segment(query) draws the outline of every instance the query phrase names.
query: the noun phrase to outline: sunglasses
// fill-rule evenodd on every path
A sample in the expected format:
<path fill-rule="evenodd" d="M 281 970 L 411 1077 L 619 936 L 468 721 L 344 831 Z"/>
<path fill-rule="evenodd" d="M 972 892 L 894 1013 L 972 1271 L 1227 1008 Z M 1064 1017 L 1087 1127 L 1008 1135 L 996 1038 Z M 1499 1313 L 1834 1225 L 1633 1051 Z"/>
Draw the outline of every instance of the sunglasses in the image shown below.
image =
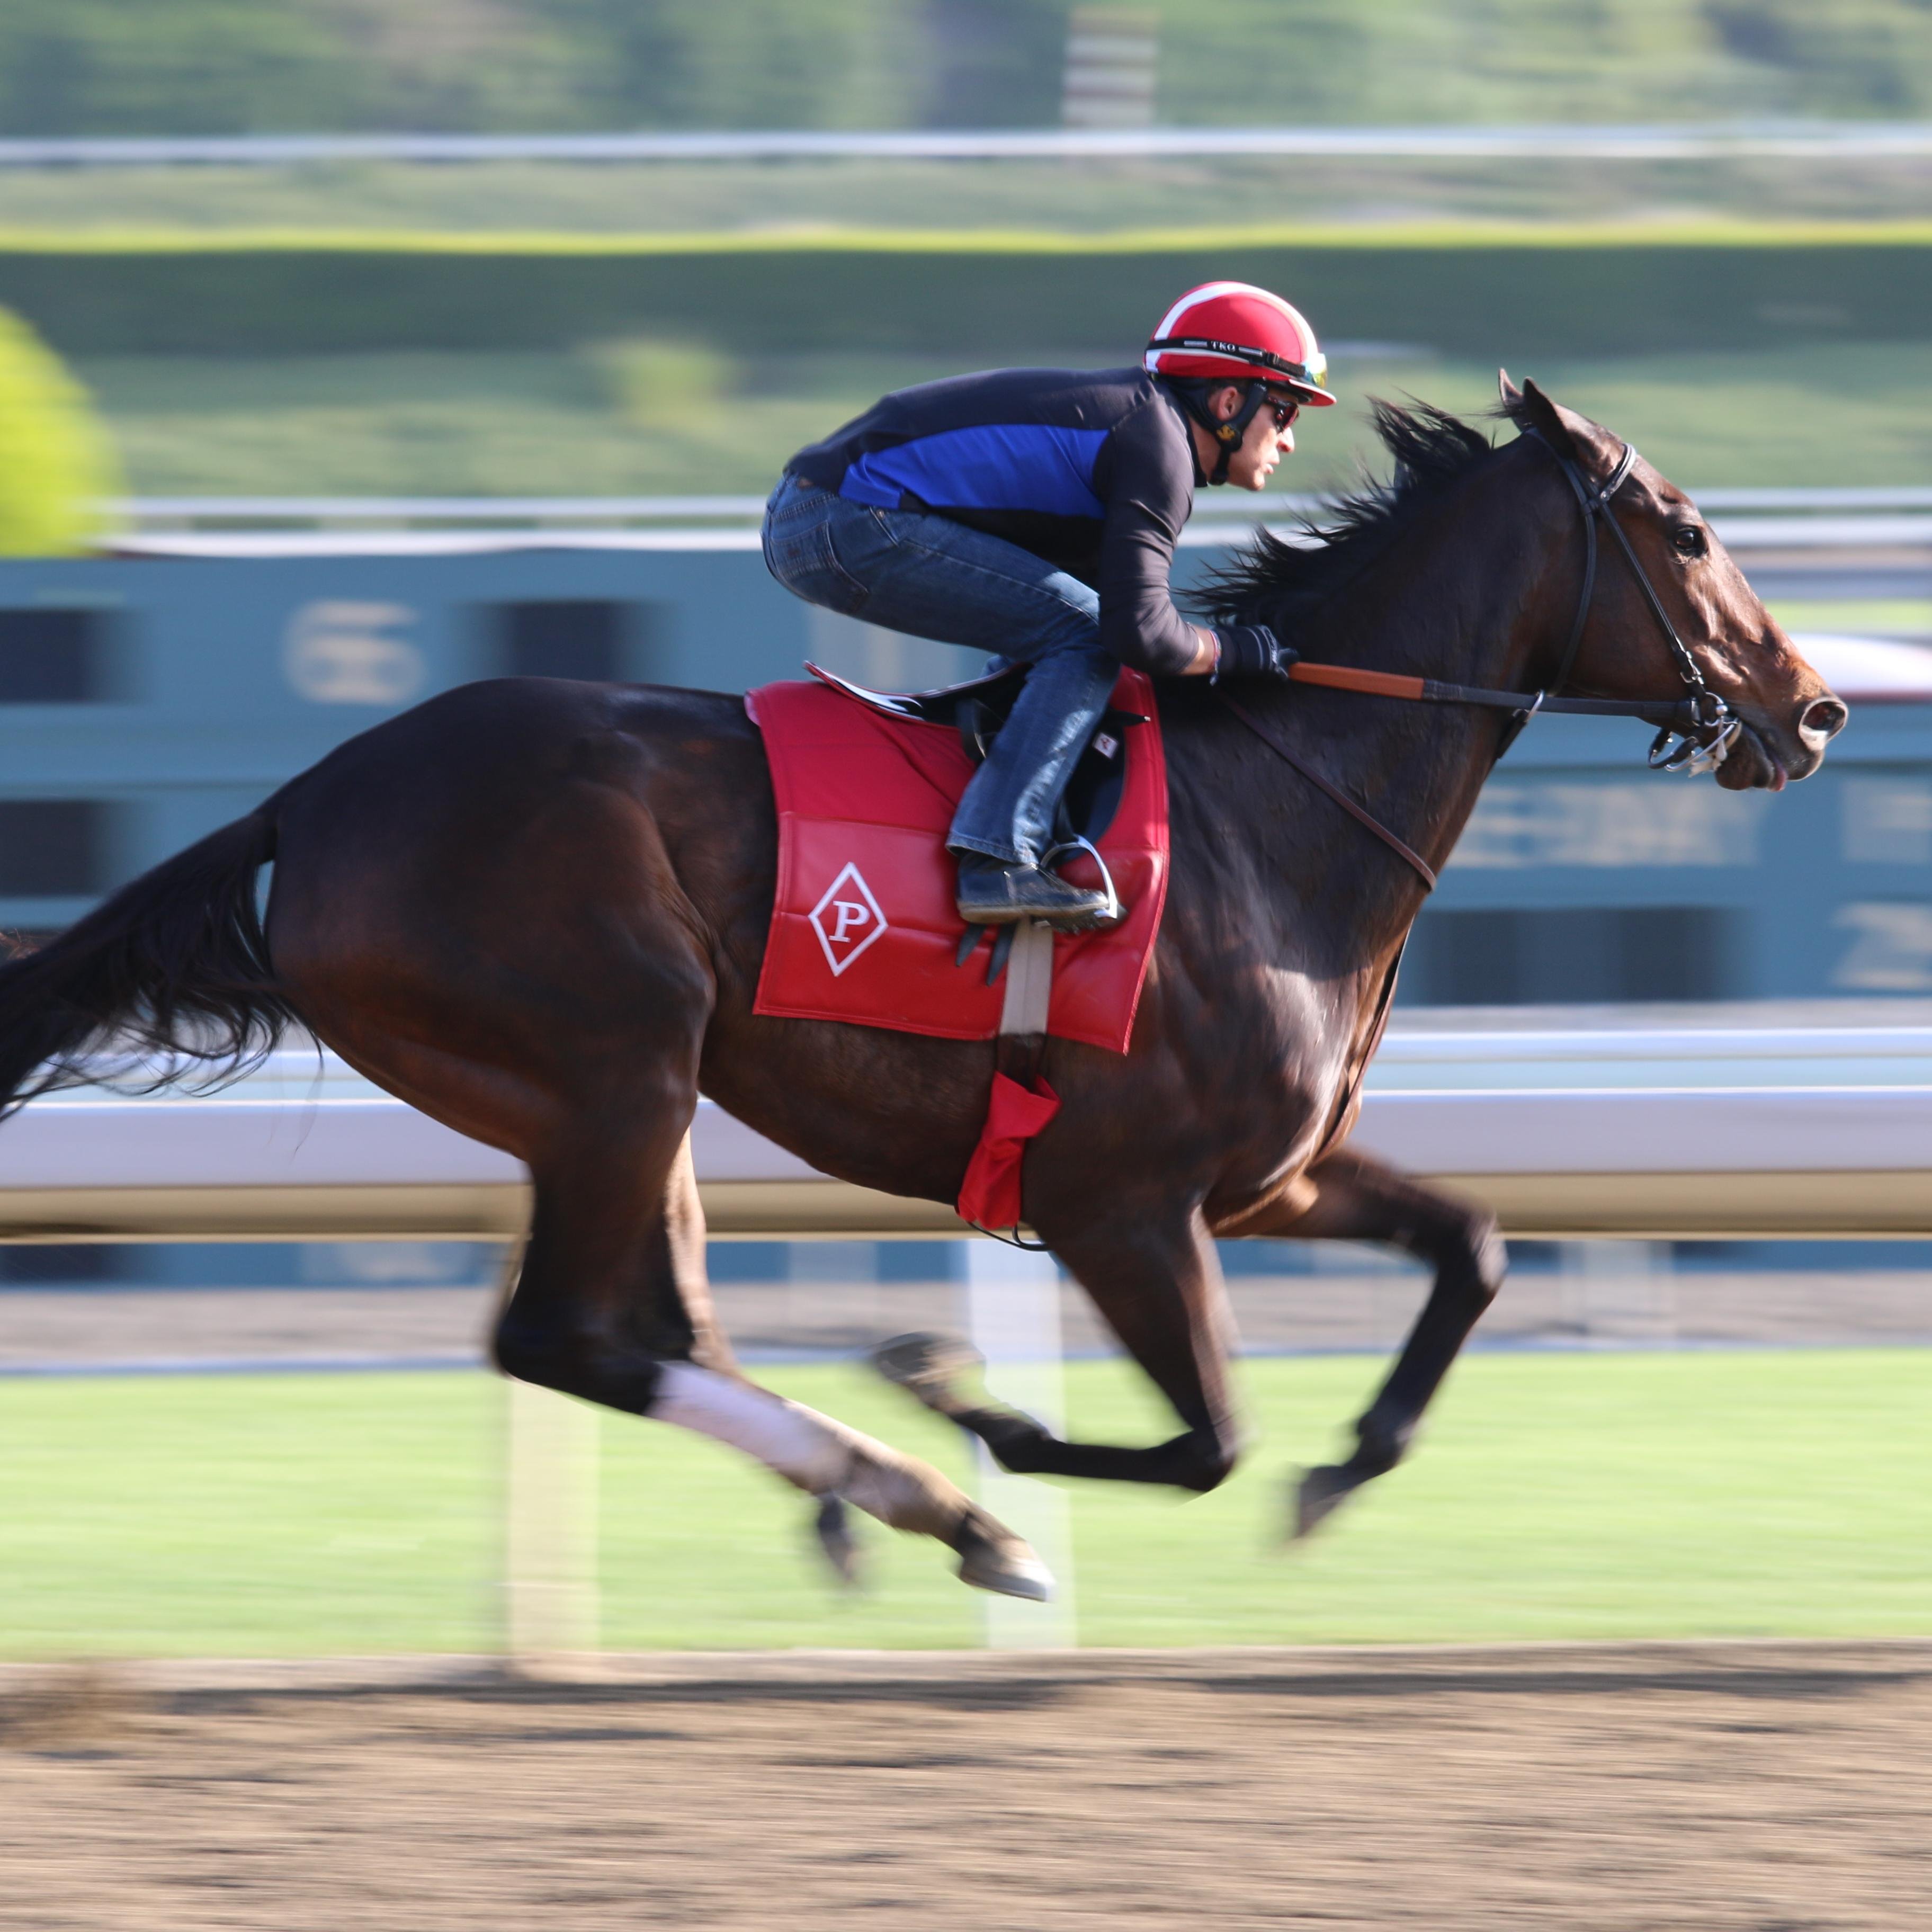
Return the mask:
<path fill-rule="evenodd" d="M 1286 430 L 1297 421 L 1303 407 L 1300 400 L 1290 394 L 1284 400 L 1274 394 L 1267 397 L 1262 406 L 1270 417 L 1277 432 Z M 1238 439 L 1238 424 L 1253 418 L 1238 416 L 1231 419 L 1224 418 L 1214 430 L 1220 441 L 1232 446 Z"/>

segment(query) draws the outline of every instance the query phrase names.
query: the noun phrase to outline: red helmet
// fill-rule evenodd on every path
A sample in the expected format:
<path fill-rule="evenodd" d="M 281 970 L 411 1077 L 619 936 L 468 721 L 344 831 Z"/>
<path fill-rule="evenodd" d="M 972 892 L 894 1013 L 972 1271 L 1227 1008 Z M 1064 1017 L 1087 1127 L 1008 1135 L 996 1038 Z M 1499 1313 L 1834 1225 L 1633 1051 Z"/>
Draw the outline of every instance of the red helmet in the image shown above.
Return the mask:
<path fill-rule="evenodd" d="M 1148 346 L 1144 362 L 1149 370 L 1168 377 L 1251 382 L 1257 379 L 1287 388 L 1304 404 L 1326 407 L 1337 400 L 1326 388 L 1327 362 L 1309 323 L 1290 304 L 1263 289 L 1239 281 L 1216 281 L 1189 290 L 1163 316 Z"/>

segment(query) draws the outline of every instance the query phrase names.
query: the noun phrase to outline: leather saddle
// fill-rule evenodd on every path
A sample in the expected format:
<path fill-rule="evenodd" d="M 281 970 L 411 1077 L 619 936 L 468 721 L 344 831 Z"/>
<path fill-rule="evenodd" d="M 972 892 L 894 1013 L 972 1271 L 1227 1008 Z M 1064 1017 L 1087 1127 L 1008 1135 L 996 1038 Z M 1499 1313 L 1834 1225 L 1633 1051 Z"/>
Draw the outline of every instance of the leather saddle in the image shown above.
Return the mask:
<path fill-rule="evenodd" d="M 951 728 L 957 732 L 962 749 L 975 766 L 983 762 L 1019 694 L 1028 668 L 1019 664 L 959 684 L 911 694 L 878 693 L 808 662 L 807 669 L 820 680 L 885 714 Z M 1111 825 L 1121 800 L 1126 773 L 1126 732 L 1147 722 L 1144 714 L 1109 708 L 1097 722 L 1078 761 L 1056 814 L 1055 839 L 1070 844 L 1080 839 L 1096 844 Z"/>

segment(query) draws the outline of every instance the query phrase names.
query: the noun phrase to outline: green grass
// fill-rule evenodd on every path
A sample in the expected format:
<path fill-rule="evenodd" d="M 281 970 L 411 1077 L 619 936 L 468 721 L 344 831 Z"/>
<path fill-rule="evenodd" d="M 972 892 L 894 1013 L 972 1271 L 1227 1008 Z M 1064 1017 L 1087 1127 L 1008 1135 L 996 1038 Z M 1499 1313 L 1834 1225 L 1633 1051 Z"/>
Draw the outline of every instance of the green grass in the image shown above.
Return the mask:
<path fill-rule="evenodd" d="M 1286 1468 L 1328 1454 L 1382 1365 L 1365 1357 L 1256 1360 L 1242 1375 L 1262 1442 L 1237 1479 L 1206 1499 L 1072 1485 L 1081 1638 L 1088 1644 L 1191 1644 L 1714 1635 L 1871 1636 L 1932 1632 L 1932 1353 L 1844 1351 L 1476 1355 L 1458 1368 L 1418 1454 L 1297 1553 L 1278 1546 Z M 484 1375 L 14 1381 L 0 1388 L 0 1462 L 8 1496 L 0 1540 L 0 1654 L 284 1654 L 493 1648 L 497 1643 L 502 1388 Z M 872 1533 L 874 1588 L 856 1600 L 831 1592 L 806 1546 L 806 1506 L 788 1488 L 715 1444 L 610 1416 L 600 1424 L 604 1641 L 614 1647 L 957 1646 L 976 1641 L 979 1606 L 928 1544 Z M 951 1436 L 853 1368 L 774 1370 L 771 1384 L 958 1469 L 963 1459 Z M 1100 1363 L 1070 1370 L 1075 1424 L 1088 1432 L 1147 1440 L 1162 1421 L 1130 1371 Z"/>
<path fill-rule="evenodd" d="M 497 1640 L 500 1389 L 484 1375 L 455 1374 L 172 1377 L 10 1382 L 0 1387 L 0 1464 L 7 1500 L 0 1545 L 0 1653 L 286 1654 L 492 1648 Z"/>
<path fill-rule="evenodd" d="M 866 407 L 884 389 L 971 367 L 970 356 L 796 355 L 723 370 L 713 388 L 639 396 L 624 352 L 593 346 L 575 352 L 402 353 L 278 358 L 112 357 L 82 360 L 80 371 L 103 406 L 136 494 L 610 494 L 765 490 L 790 453 Z M 1932 343 L 1844 347 L 1822 358 L 1769 351 L 1545 362 L 1514 370 L 1629 436 L 1670 476 L 1688 485 L 1918 483 L 1932 472 Z M 1495 368 L 1464 361 L 1342 356 L 1335 363 L 1342 408 L 1304 419 L 1298 454 L 1279 474 L 1284 489 L 1314 489 L 1346 482 L 1358 460 L 1373 456 L 1364 398 L 1413 393 L 1458 410 L 1480 411 L 1494 400 Z M 1053 349 L 1009 348 L 1001 360 L 1054 359 Z M 729 414 L 733 434 L 718 435 L 718 411 Z M 1396 316 L 1390 333 L 1420 326 Z"/>
<path fill-rule="evenodd" d="M 1920 638 L 1932 637 L 1932 599 L 1866 599 L 1778 598 L 1768 606 L 1780 623 L 1792 632 L 1844 632 L 1873 636 Z"/>
<path fill-rule="evenodd" d="M 1531 376 L 1558 400 L 1616 430 L 1672 479 L 1690 489 L 1742 485 L 1826 486 L 1922 484 L 1932 472 L 1932 343 L 1894 343 L 1797 352 L 1759 350 L 1596 358 L 1539 358 L 1510 369 L 1518 382 Z M 1378 458 L 1364 406 L 1366 395 L 1418 396 L 1458 412 L 1475 415 L 1494 403 L 1497 373 L 1494 366 L 1448 358 L 1429 362 L 1386 359 L 1338 365 L 1339 424 L 1303 417 L 1297 457 L 1277 475 L 1289 488 L 1319 488 L 1345 479 L 1354 464 Z"/>
<path fill-rule="evenodd" d="M 0 229 L 73 238 L 112 230 L 533 232 L 603 235 L 824 229 L 913 230 L 992 226 L 1098 233 L 1202 223 L 1252 227 L 1298 221 L 1374 229 L 1420 220 L 1586 222 L 1916 219 L 1924 214 L 1923 183 L 1911 160 L 1636 162 L 1463 160 L 1303 156 L 980 162 L 834 160 L 580 164 L 520 161 L 447 167 L 358 161 L 272 169 L 13 170 L 0 177 Z"/>
<path fill-rule="evenodd" d="M 1258 1470 L 1199 1503 L 1151 1508 L 1098 1491 L 1080 1499 L 1078 1534 L 1083 1641 L 1099 1644 L 1453 1640 L 1712 1635 L 1872 1635 L 1932 1630 L 1932 1408 L 1925 1400 L 1932 1358 L 1911 1352 L 1477 1355 L 1458 1368 L 1420 1450 L 1302 1551 L 1284 1556 L 1274 1545 L 1282 1466 L 1332 1456 L 1338 1430 L 1380 1376 L 1380 1361 L 1318 1358 L 1250 1364 L 1244 1378 L 1268 1444 Z M 1089 1429 L 1125 1421 L 1138 1411 L 1138 1391 L 1110 1372 L 1084 1378 L 1080 1418 Z"/>
<path fill-rule="evenodd" d="M 1900 342 L 1570 362 L 1559 358 L 1511 373 L 1532 376 L 1560 400 L 1614 428 L 1671 478 L 1688 486 L 1922 484 L 1932 472 L 1932 343 Z M 1444 394 L 1454 406 L 1472 394 L 1474 386 Z M 1493 382 L 1493 371 L 1484 371 L 1485 392 Z"/>
<path fill-rule="evenodd" d="M 85 362 L 80 372 L 104 409 L 133 490 L 139 494 L 611 494 L 768 490 L 789 454 L 864 406 L 844 394 L 830 400 L 809 394 L 761 397 L 738 435 L 720 438 L 706 394 L 640 422 L 626 410 L 622 385 L 596 350 L 574 352 L 411 352 L 279 358 L 114 358 Z"/>

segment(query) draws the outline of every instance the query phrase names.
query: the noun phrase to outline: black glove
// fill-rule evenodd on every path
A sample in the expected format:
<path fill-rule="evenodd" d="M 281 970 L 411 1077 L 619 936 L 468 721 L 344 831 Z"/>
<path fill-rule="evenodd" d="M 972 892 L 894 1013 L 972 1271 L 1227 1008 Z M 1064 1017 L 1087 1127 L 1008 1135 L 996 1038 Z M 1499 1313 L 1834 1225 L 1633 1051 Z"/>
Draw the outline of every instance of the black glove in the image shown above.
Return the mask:
<path fill-rule="evenodd" d="M 1220 628 L 1216 633 L 1220 647 L 1220 659 L 1216 675 L 1219 678 L 1267 676 L 1285 680 L 1299 654 L 1281 644 L 1272 630 L 1265 626 L 1244 625 Z"/>

